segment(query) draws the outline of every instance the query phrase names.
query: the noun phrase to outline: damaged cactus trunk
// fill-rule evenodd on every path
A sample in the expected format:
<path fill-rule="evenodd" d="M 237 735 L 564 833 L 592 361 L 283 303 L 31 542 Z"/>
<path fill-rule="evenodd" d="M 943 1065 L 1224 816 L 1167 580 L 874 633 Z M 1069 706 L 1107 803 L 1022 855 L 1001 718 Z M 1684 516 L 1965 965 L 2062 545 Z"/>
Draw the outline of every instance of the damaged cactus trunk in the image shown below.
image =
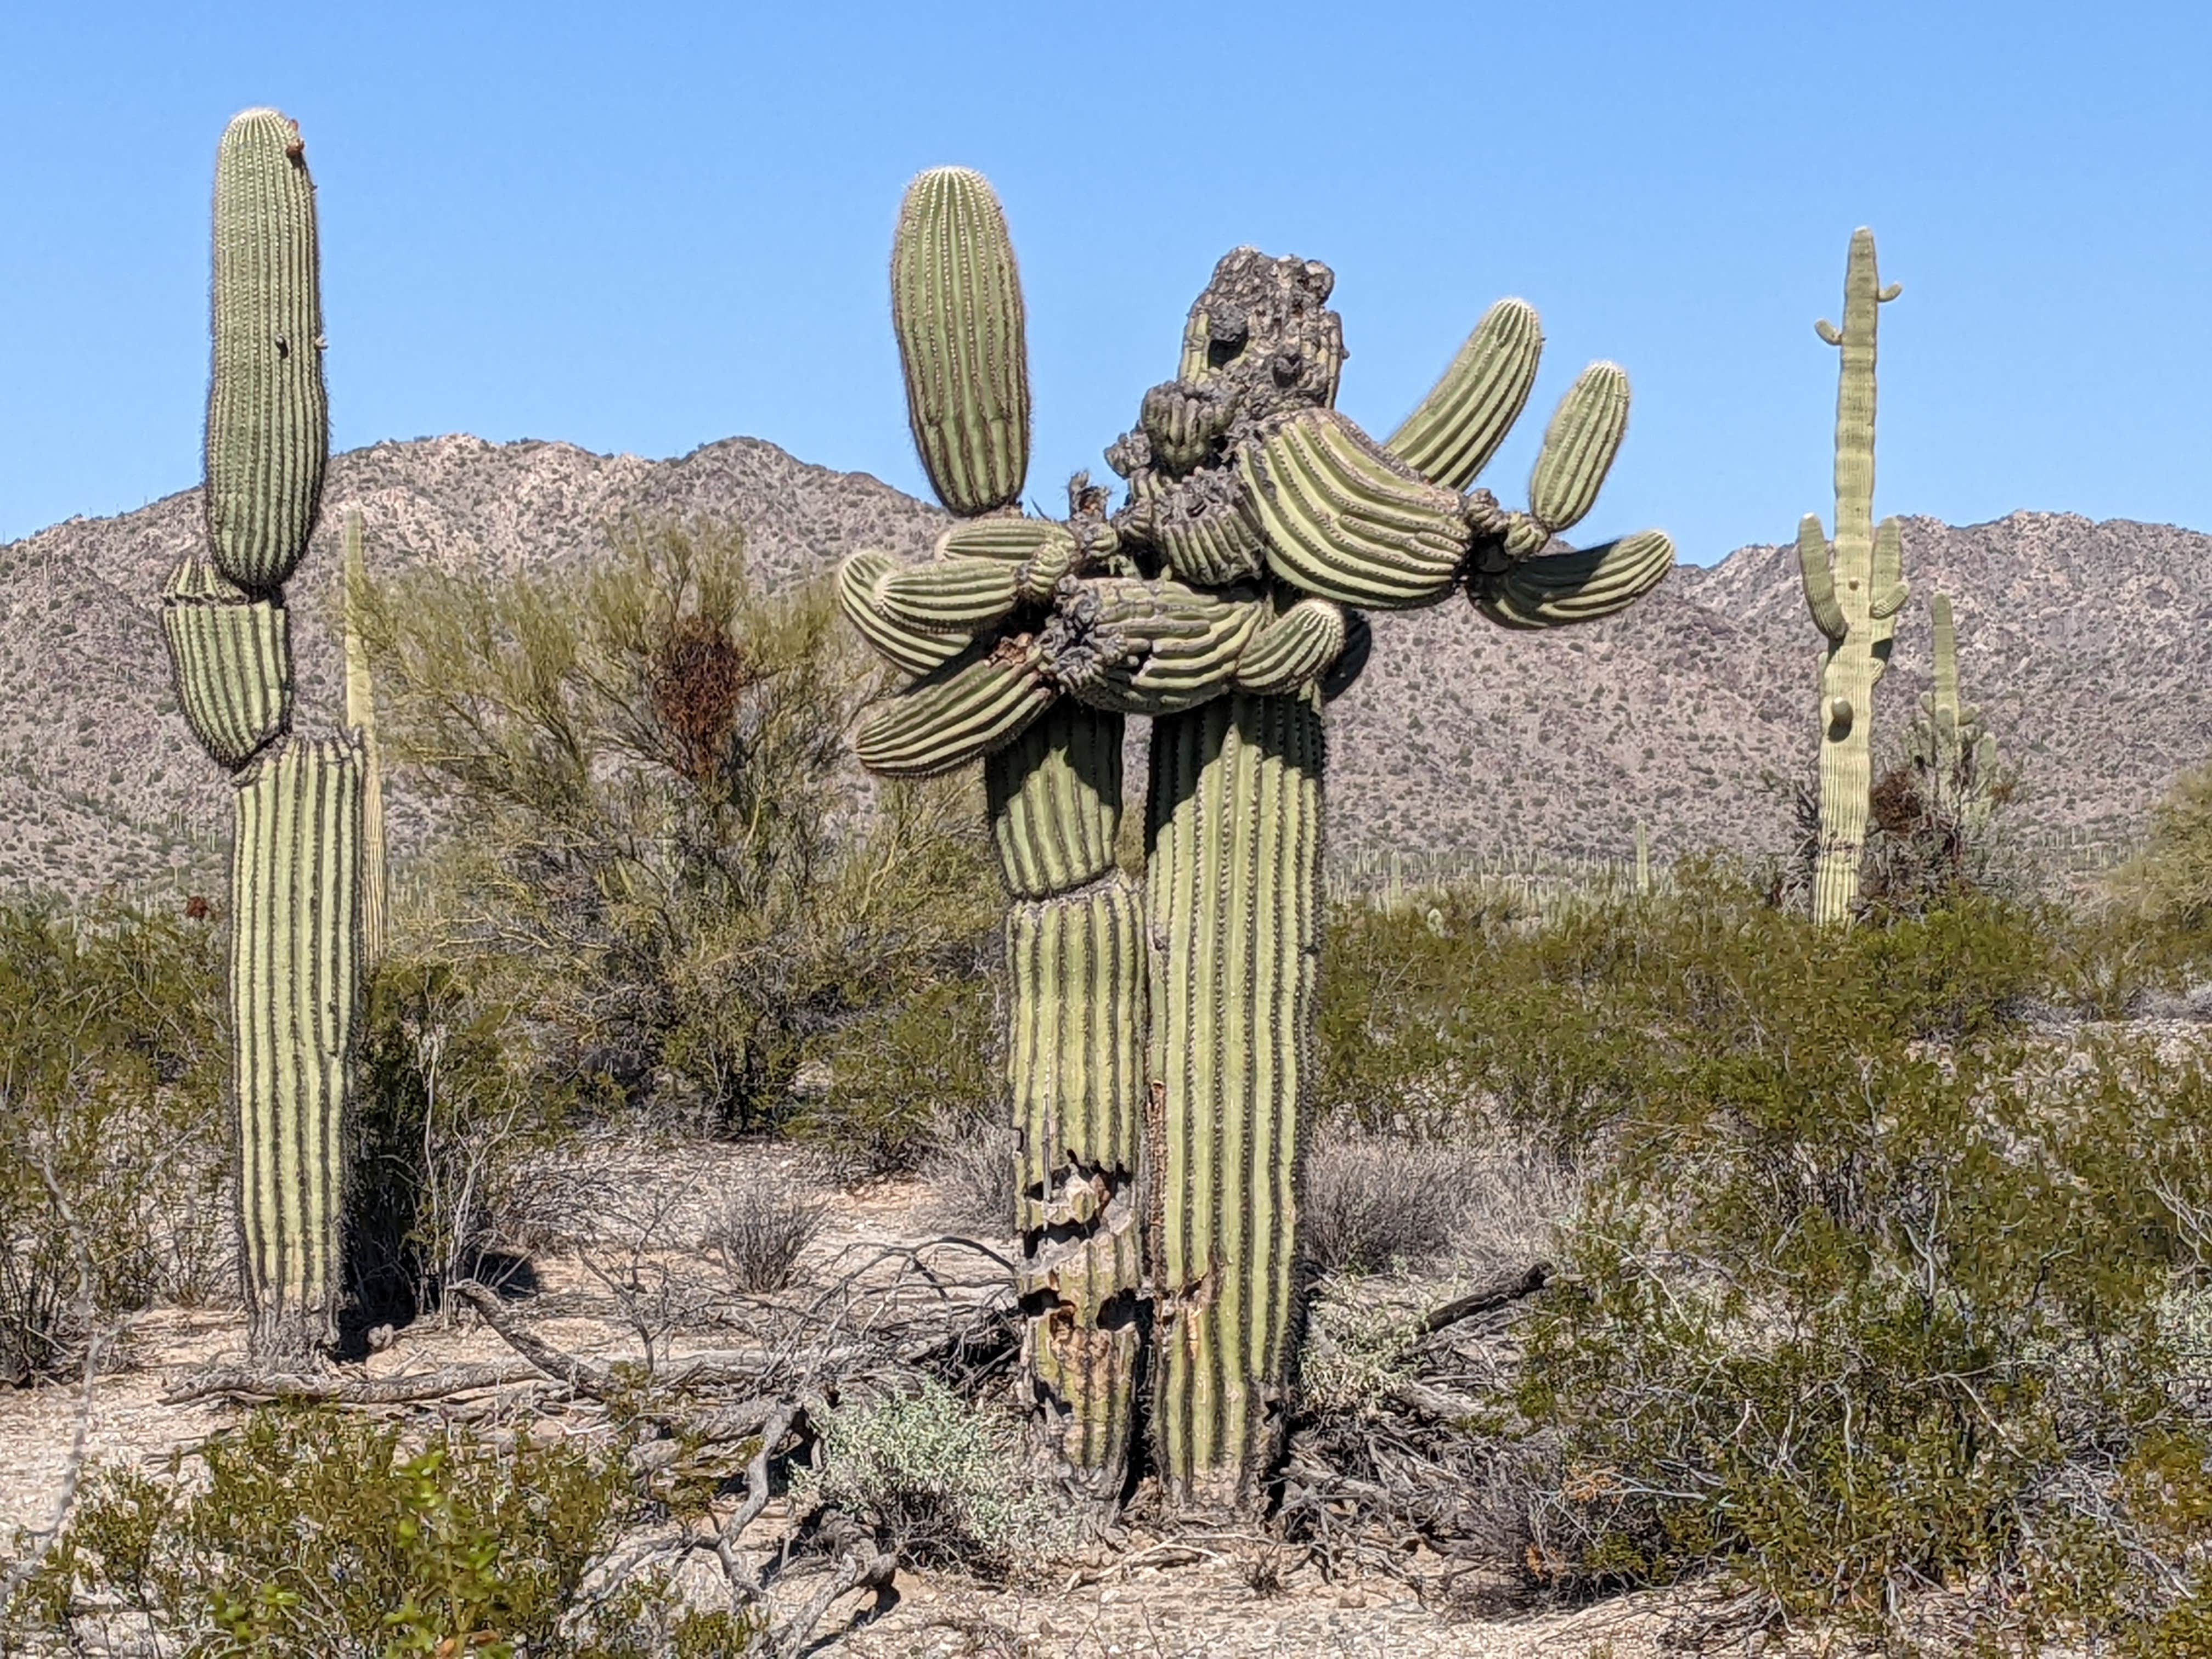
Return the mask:
<path fill-rule="evenodd" d="M 1113 861 L 1121 808 L 1122 717 L 1063 702 L 985 763 L 992 826 L 1011 900 L 1004 933 L 1009 994 L 1007 1066 L 1018 1157 L 1016 1220 L 1022 1247 L 1017 1285 L 1036 1434 L 1080 1492 L 1103 1503 L 1118 1502 L 1127 1476 L 1142 1339 L 1138 1297 L 1143 1254 L 1135 1182 L 1144 1091 L 1145 944 L 1140 897 Z"/>
<path fill-rule="evenodd" d="M 1322 911 L 1322 714 L 1317 690 L 1284 695 L 1233 694 L 1153 725 L 1146 899 L 1152 949 L 1151 1174 L 1156 1188 L 1154 1288 L 1159 1371 L 1153 1438 L 1162 1481 L 1173 1502 L 1198 1510 L 1249 1510 L 1281 1449 L 1297 1320 L 1297 1152 L 1312 1097 L 1314 1024 Z"/>

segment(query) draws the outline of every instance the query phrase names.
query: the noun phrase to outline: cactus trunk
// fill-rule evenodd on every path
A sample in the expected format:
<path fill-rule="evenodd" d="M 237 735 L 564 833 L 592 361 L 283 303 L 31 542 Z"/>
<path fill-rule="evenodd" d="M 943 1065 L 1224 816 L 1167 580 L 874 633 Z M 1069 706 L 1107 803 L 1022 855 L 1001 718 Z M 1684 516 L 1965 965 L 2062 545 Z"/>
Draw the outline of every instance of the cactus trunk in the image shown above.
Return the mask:
<path fill-rule="evenodd" d="M 1136 1185 L 1144 1080 L 1144 939 L 1140 899 L 1113 861 L 1121 815 L 1122 717 L 1063 702 L 985 763 L 992 826 L 1011 902 L 1004 929 L 1010 994 L 1007 1055 L 1017 1149 L 1017 1225 L 1023 1249 L 1017 1284 L 1036 1431 L 1079 1492 L 1102 1503 L 1117 1502 L 1127 1482 L 1141 1341 L 1139 1312 L 1142 1260 Z"/>
<path fill-rule="evenodd" d="M 1872 690 L 1887 665 L 1896 615 L 1909 594 L 1902 574 L 1899 528 L 1893 519 L 1875 526 L 1873 516 L 1878 308 L 1899 291 L 1880 285 L 1873 234 L 1863 228 L 1852 237 L 1847 265 L 1844 326 L 1817 324 L 1818 333 L 1840 353 L 1834 460 L 1835 526 L 1833 543 L 1824 542 L 1817 517 L 1808 516 L 1799 526 L 1799 562 L 1809 610 L 1827 645 L 1820 678 L 1820 830 L 1813 884 L 1814 918 L 1823 925 L 1847 925 L 1856 908 L 1871 792 Z"/>
<path fill-rule="evenodd" d="M 352 739 L 291 739 L 263 756 L 237 781 L 231 974 L 234 1093 L 240 1163 L 240 1201 L 252 1354 L 265 1364 L 303 1361 L 333 1339 L 340 1272 L 342 1134 L 351 1044 L 359 1007 L 362 754 Z"/>
<path fill-rule="evenodd" d="M 1294 1272 L 1297 1148 L 1310 1099 L 1320 921 L 1323 733 L 1318 694 L 1310 690 L 1286 696 L 1232 695 L 1153 724 L 1146 904 L 1152 939 L 1150 1170 L 1156 1238 L 1155 1278 L 1160 1373 L 1155 1403 L 1156 1456 L 1170 1501 L 1188 1508 L 1249 1512 L 1262 1502 L 1261 1483 L 1281 1447 L 1289 1369 L 1300 1311 Z"/>

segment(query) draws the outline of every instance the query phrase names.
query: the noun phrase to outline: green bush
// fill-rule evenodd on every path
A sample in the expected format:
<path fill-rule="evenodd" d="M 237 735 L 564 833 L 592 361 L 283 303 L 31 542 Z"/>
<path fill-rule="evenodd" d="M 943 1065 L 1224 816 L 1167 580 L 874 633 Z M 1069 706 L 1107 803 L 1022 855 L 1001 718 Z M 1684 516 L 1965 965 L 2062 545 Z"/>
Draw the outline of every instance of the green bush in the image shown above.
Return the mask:
<path fill-rule="evenodd" d="M 841 1030 L 827 1049 L 827 1079 L 819 1094 L 799 1109 L 793 1123 L 796 1132 L 876 1174 L 910 1170 L 946 1135 L 949 1121 L 1003 1116 L 997 986 L 977 964 L 970 973 L 928 988 L 901 1004 L 878 1011 Z"/>
<path fill-rule="evenodd" d="M 88 1265 L 95 1317 L 102 1320 L 145 1306 L 159 1295 L 193 1302 L 227 1291 L 231 1231 L 225 1198 L 229 1133 L 224 1111 L 226 1000 L 220 938 L 208 924 L 106 902 L 74 916 L 38 903 L 0 906 L 0 1382 L 20 1382 L 69 1370 L 87 1335 L 78 1315 L 81 1267 Z"/>
<path fill-rule="evenodd" d="M 2212 763 L 2184 773 L 2154 811 L 2150 841 L 2144 852 L 2117 874 L 2114 886 L 2148 918 L 2165 928 L 2189 937 L 2203 954 L 2212 957 Z"/>
<path fill-rule="evenodd" d="M 331 1410 L 264 1409 L 152 1476 L 123 1466 L 95 1475 L 70 1526 L 7 1615 L 15 1629 L 64 1632 L 75 1642 L 131 1627 L 187 1656 L 279 1656 L 563 1655 L 612 1659 L 664 1651 L 685 1638 L 684 1620 L 653 1618 L 658 1583 L 644 1580 L 592 1627 L 569 1618 L 587 1568 L 639 1512 L 639 1500 L 618 1453 L 518 1440 L 506 1450 L 460 1432 L 411 1443 L 397 1426 L 375 1425 Z M 709 1623 L 730 1634 L 728 1615 L 691 1615 L 693 1650 Z"/>
<path fill-rule="evenodd" d="M 749 1129 L 783 1122 L 803 1064 L 847 1027 L 896 1006 L 969 961 L 997 904 L 972 783 L 882 786 L 864 800 L 846 745 L 846 726 L 874 687 L 874 673 L 822 584 L 777 599 L 751 586 L 735 531 L 633 523 L 617 531 L 611 556 L 586 568 L 522 577 L 419 572 L 364 593 L 362 613 L 389 714 L 390 752 L 428 777 L 447 829 L 421 870 L 422 902 L 410 907 L 422 947 L 459 968 L 491 1002 L 514 1009 L 548 1085 L 647 1108 L 662 1121 Z"/>

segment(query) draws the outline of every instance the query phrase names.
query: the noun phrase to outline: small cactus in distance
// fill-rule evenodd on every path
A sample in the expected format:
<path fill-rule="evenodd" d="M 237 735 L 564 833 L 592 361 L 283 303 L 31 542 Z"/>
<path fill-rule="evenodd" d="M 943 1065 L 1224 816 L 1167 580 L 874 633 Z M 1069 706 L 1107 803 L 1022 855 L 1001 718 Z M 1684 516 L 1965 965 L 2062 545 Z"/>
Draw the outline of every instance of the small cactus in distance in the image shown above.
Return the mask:
<path fill-rule="evenodd" d="M 1862 227 L 1851 238 L 1847 266 L 1843 328 L 1821 320 L 1815 331 L 1842 354 L 1835 436 L 1835 535 L 1831 543 L 1815 514 L 1801 521 L 1797 540 L 1802 578 L 1810 614 L 1826 642 L 1820 682 L 1819 836 L 1814 875 L 1814 918 L 1824 925 L 1848 925 L 1857 902 L 1871 793 L 1872 691 L 1887 665 L 1896 617 L 1910 594 L 1901 568 L 1901 538 L 1896 519 L 1873 521 L 1877 311 L 1880 305 L 1897 298 L 1900 287 L 1880 285 L 1873 233 Z"/>
<path fill-rule="evenodd" d="M 253 1358 L 278 1366 L 311 1364 L 334 1336 L 341 1241 L 342 1134 L 360 994 L 363 751 L 354 735 L 313 740 L 294 736 L 289 625 L 282 586 L 297 567 L 314 529 L 327 451 L 314 201 L 297 126 L 272 110 L 249 110 L 229 124 L 218 154 L 214 219 L 213 357 L 206 441 L 206 551 L 185 556 L 163 588 L 163 625 L 179 700 L 196 738 L 231 777 L 234 811 L 230 981 L 242 1271 Z"/>

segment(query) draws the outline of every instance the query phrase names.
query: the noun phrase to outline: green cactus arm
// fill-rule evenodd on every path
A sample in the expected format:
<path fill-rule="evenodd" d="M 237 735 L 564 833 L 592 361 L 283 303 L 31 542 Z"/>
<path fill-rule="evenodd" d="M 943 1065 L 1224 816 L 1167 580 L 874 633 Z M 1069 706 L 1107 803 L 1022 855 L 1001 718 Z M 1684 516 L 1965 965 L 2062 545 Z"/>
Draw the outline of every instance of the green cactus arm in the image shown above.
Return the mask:
<path fill-rule="evenodd" d="M 1600 361 L 1587 367 L 1559 403 L 1549 426 L 1530 481 L 1528 515 L 1554 534 L 1573 526 L 1587 514 L 1595 502 L 1625 438 L 1631 401 L 1627 374 L 1616 364 Z"/>
<path fill-rule="evenodd" d="M 994 650 L 975 653 L 938 670 L 878 703 L 864 716 L 855 738 L 856 754 L 867 770 L 886 776 L 923 777 L 948 773 L 996 750 L 1012 741 L 1054 700 L 1058 691 L 1042 672 L 1035 643 L 1019 638 L 1001 641 Z"/>
<path fill-rule="evenodd" d="M 1076 562 L 1077 538 L 1066 525 L 1049 520 L 1010 515 L 995 515 L 958 521 L 939 536 L 934 546 L 934 556 L 941 560 L 967 558 L 994 559 L 1018 564 L 1034 562 L 1060 562 L 1072 568 Z"/>
<path fill-rule="evenodd" d="M 268 593 L 287 580 L 305 552 L 317 517 L 328 448 L 315 205 L 297 126 L 273 109 L 255 109 L 236 116 L 222 136 L 216 164 L 211 295 L 213 352 L 206 425 L 204 511 L 212 557 L 225 576 L 252 593 Z"/>
<path fill-rule="evenodd" d="M 1850 628 L 1838 600 L 1828 544 L 1819 517 L 1808 514 L 1801 520 L 1797 541 L 1801 574 L 1808 608 L 1818 629 L 1831 641 L 1840 641 L 1847 635 Z"/>
<path fill-rule="evenodd" d="M 1887 623 L 1900 612 L 1910 596 L 1910 585 L 1902 574 L 1901 527 L 1898 520 L 1891 516 L 1881 520 L 1875 531 L 1871 566 L 1871 591 L 1870 618 L 1878 623 Z M 1893 630 L 1887 628 L 1878 630 L 1877 637 L 1887 639 Z"/>
<path fill-rule="evenodd" d="M 1476 608 L 1487 620 L 1508 629 L 1526 629 L 1571 625 L 1615 614 L 1644 597 L 1666 576 L 1675 561 L 1672 540 L 1662 532 L 1648 531 L 1589 549 L 1529 559 L 1499 573 L 1477 577 L 1472 593 Z"/>
<path fill-rule="evenodd" d="M 1028 465 L 1030 412 L 1024 308 L 1016 262 L 1003 210 L 987 180 L 968 168 L 939 167 L 924 173 L 911 184 L 902 204 L 891 262 L 893 321 L 904 374 L 911 429 L 924 467 L 940 501 L 957 514 L 971 517 L 1008 506 L 1019 498 Z"/>
<path fill-rule="evenodd" d="M 1949 597 L 1938 592 L 1930 598 L 1929 606 L 1933 638 L 1933 693 L 1931 710 L 1940 722 L 1947 715 L 1954 731 L 1960 720 L 1960 704 L 1957 661 L 1955 622 Z"/>
<path fill-rule="evenodd" d="M 1438 382 L 1385 442 L 1384 447 L 1428 481 L 1456 492 L 1466 489 L 1494 453 L 1524 408 L 1535 377 L 1543 344 L 1540 324 L 1534 308 L 1517 298 L 1496 301 L 1481 319 Z"/>
<path fill-rule="evenodd" d="M 1344 612 L 1346 625 L 1345 643 L 1339 655 L 1317 682 L 1324 702 L 1332 702 L 1350 690 L 1364 672 L 1371 658 L 1373 641 L 1372 629 L 1365 617 L 1356 610 Z"/>
<path fill-rule="evenodd" d="M 893 568 L 877 580 L 873 594 L 876 608 L 895 623 L 928 632 L 954 632 L 969 635 L 1005 618 L 1024 598 L 1022 574 L 1024 566 L 993 559 L 958 558 Z"/>
<path fill-rule="evenodd" d="M 162 624 L 178 702 L 202 748 L 225 770 L 235 773 L 289 728 L 294 690 L 287 615 L 280 601 L 251 595 L 230 581 L 204 556 L 191 554 L 178 563 L 165 585 L 162 598 Z"/>
<path fill-rule="evenodd" d="M 1238 690 L 1265 695 L 1279 695 L 1295 690 L 1320 678 L 1343 652 L 1348 629 L 1346 611 L 1332 601 L 1310 598 L 1297 600 L 1260 630 L 1238 659 L 1233 681 Z"/>
<path fill-rule="evenodd" d="M 1266 611 L 1263 600 L 1225 598 L 1168 579 L 1097 578 L 1070 585 L 1039 639 L 1046 670 L 1070 695 L 1091 706 L 1119 713 L 1160 716 L 1189 709 L 1230 688 L 1240 659 Z"/>
<path fill-rule="evenodd" d="M 927 674 L 962 654 L 972 641 L 956 632 L 921 629 L 895 621 L 878 606 L 876 598 L 877 585 L 900 567 L 890 555 L 878 550 L 864 550 L 849 556 L 840 565 L 836 588 L 842 612 L 872 647 L 903 672 L 915 677 Z"/>
<path fill-rule="evenodd" d="M 1414 608 L 1435 603 L 1451 590 L 1473 541 L 1456 495 L 1416 477 L 1335 410 L 1304 410 L 1279 424 L 1261 441 L 1242 447 L 1237 460 L 1240 478 L 1255 505 L 1266 539 L 1267 562 L 1279 576 L 1307 592 L 1341 603 L 1382 610 Z"/>

